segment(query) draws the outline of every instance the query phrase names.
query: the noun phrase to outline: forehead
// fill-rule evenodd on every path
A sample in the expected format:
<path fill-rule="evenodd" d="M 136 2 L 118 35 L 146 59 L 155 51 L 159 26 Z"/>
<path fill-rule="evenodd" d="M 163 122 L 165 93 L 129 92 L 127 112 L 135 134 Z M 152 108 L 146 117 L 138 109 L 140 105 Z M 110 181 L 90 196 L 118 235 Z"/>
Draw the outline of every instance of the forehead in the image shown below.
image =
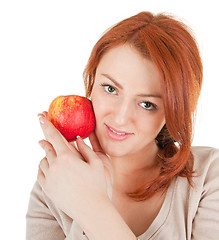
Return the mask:
<path fill-rule="evenodd" d="M 144 57 L 132 46 L 128 44 L 124 44 L 113 48 L 108 51 L 103 55 L 97 68 L 96 76 L 99 77 L 103 74 L 107 74 L 117 81 L 122 85 L 127 85 L 135 89 L 142 90 L 140 91 L 149 90 L 155 92 L 160 92 L 160 76 L 158 71 L 156 67 L 151 60 Z"/>

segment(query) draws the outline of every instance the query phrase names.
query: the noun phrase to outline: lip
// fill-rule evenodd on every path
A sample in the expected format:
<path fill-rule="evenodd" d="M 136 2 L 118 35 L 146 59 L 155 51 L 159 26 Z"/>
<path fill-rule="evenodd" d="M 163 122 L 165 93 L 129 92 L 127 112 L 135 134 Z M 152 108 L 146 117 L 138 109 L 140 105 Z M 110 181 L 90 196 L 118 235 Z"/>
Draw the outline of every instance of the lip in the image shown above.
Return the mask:
<path fill-rule="evenodd" d="M 108 137 L 109 137 L 114 140 L 117 141 L 121 141 L 125 140 L 131 136 L 132 134 L 133 136 L 133 133 L 129 133 L 124 131 L 120 131 L 106 124 L 105 123 L 106 129 L 106 130 Z"/>

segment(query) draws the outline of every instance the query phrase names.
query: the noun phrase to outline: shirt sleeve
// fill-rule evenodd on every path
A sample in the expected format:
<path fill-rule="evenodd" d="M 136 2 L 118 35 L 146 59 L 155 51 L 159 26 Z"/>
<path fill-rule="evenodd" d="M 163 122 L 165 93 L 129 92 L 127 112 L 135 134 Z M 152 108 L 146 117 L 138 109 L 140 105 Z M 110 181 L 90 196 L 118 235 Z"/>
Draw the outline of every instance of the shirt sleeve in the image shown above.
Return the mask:
<path fill-rule="evenodd" d="M 219 150 L 214 149 L 211 154 L 209 164 L 206 169 L 205 176 L 203 183 L 203 189 L 197 212 L 194 218 L 192 228 L 192 240 L 214 240 L 218 239 L 219 233 Z"/>
<path fill-rule="evenodd" d="M 45 194 L 44 194 L 42 189 L 38 183 L 39 182 L 36 182 L 31 192 L 30 197 L 28 208 L 26 216 L 26 240 L 62 240 L 66 239 L 66 237 L 60 223 L 61 223 L 61 218 L 55 217 L 50 208 L 49 208 L 45 198 Z M 70 239 L 72 238 L 67 238 Z"/>

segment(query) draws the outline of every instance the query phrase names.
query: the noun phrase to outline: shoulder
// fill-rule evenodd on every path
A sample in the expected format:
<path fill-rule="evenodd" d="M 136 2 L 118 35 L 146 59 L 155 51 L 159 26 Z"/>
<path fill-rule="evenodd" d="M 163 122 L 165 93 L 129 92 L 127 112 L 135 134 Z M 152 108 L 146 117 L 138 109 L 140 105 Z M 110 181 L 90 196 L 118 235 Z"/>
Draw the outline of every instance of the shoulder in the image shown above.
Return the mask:
<path fill-rule="evenodd" d="M 204 162 L 204 159 L 209 160 L 213 159 L 212 158 L 212 157 L 216 157 L 219 158 L 219 149 L 211 147 L 205 146 L 192 146 L 191 149 L 191 151 L 195 158 L 199 158 L 203 159 Z"/>
<path fill-rule="evenodd" d="M 219 234 L 219 230 L 218 226 L 219 220 L 219 210 L 218 206 L 219 198 L 219 149 L 208 147 L 192 147 L 192 151 L 194 158 L 194 170 L 196 171 L 195 175 L 197 175 L 193 178 L 194 182 L 194 188 L 192 188 L 188 191 L 189 195 L 189 206 L 188 216 L 191 215 L 192 216 L 191 221 L 193 222 L 192 227 L 192 233 L 195 239 L 217 239 Z"/>
<path fill-rule="evenodd" d="M 181 198 L 185 197 L 185 202 L 189 201 L 189 204 L 193 205 L 194 209 L 194 215 L 197 207 L 200 205 L 200 201 L 205 202 L 208 206 L 210 203 L 210 199 L 214 198 L 215 200 L 219 201 L 219 149 L 214 148 L 210 147 L 202 147 L 196 146 L 192 147 L 191 151 L 193 155 L 194 159 L 194 164 L 193 168 L 194 172 L 194 175 L 192 179 L 193 187 L 190 186 L 186 178 L 182 177 L 177 177 L 177 186 L 174 190 L 177 192 L 177 196 L 181 196 Z"/>
<path fill-rule="evenodd" d="M 212 198 L 212 197 L 218 201 L 219 201 L 219 149 L 214 148 L 210 147 L 192 147 L 192 151 L 194 158 L 194 167 L 195 175 L 193 179 L 194 183 L 195 183 L 194 188 L 194 190 L 200 193 L 200 197 L 202 200 L 207 199 L 205 200 Z"/>
<path fill-rule="evenodd" d="M 210 147 L 193 146 L 191 149 L 194 159 L 194 170 L 198 172 L 198 173 L 202 175 L 207 173 L 211 168 L 213 168 L 218 171 L 219 169 L 219 149 L 214 148 Z"/>
<path fill-rule="evenodd" d="M 193 179 L 193 187 L 189 186 L 187 179 L 183 177 L 177 177 L 176 183 L 174 189 L 173 199 L 172 204 L 172 222 L 178 221 L 180 226 L 182 226 L 182 221 L 183 221 L 187 230 L 187 238 L 190 239 L 192 233 L 194 239 L 217 239 L 219 232 L 218 224 L 219 222 L 219 210 L 218 206 L 219 200 L 219 150 L 211 147 L 198 147 L 196 146 L 191 149 L 194 159 L 194 169 L 195 173 Z"/>

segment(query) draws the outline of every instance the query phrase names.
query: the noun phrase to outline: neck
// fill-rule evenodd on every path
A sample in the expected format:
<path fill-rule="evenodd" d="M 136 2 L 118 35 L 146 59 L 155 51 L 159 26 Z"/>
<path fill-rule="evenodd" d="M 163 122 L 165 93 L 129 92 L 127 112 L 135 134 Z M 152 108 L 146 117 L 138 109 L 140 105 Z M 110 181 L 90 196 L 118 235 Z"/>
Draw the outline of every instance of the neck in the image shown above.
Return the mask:
<path fill-rule="evenodd" d="M 149 181 L 159 174 L 159 168 L 157 162 L 157 158 L 158 148 L 156 144 L 151 144 L 153 145 L 149 146 L 141 152 L 130 156 L 116 157 L 111 157 L 111 159 L 114 171 L 114 189 L 124 193 L 133 191 L 141 185 L 144 181 Z"/>

